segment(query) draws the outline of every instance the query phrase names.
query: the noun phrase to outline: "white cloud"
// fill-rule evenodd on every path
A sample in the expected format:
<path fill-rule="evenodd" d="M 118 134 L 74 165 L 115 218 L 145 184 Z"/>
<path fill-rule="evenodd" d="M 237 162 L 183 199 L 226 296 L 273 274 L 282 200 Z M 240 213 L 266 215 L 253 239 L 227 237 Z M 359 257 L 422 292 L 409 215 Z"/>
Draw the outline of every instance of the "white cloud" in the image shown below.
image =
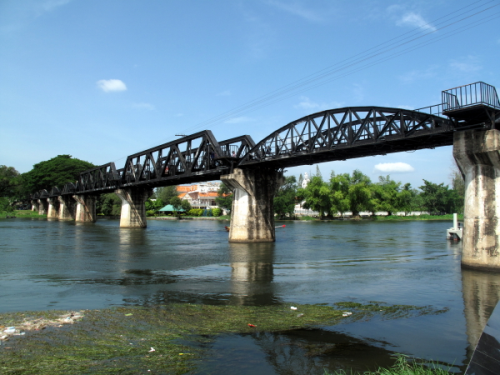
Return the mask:
<path fill-rule="evenodd" d="M 479 59 L 477 57 L 473 56 L 468 56 L 460 60 L 452 60 L 450 63 L 450 67 L 461 72 L 469 73 L 478 71 L 482 69 L 482 67 L 479 63 Z"/>
<path fill-rule="evenodd" d="M 406 83 L 410 83 L 424 79 L 428 79 L 433 78 L 439 73 L 437 71 L 439 67 L 438 65 L 433 65 L 424 70 L 413 70 L 403 75 L 400 75 L 398 78 L 402 81 Z"/>
<path fill-rule="evenodd" d="M 236 124 L 248 122 L 254 121 L 253 119 L 248 117 L 242 116 L 240 117 L 238 117 L 232 118 L 224 122 L 226 124 Z"/>
<path fill-rule="evenodd" d="M 319 104 L 312 101 L 307 97 L 303 96 L 300 98 L 301 102 L 295 106 L 298 108 L 307 109 L 309 109 L 307 110 L 318 108 L 319 106 Z"/>
<path fill-rule="evenodd" d="M 133 103 L 132 105 L 133 107 L 138 109 L 153 110 L 155 109 L 155 106 L 151 104 L 147 103 Z"/>
<path fill-rule="evenodd" d="M 413 12 L 407 12 L 395 23 L 399 26 L 404 26 L 417 27 L 425 31 L 429 32 L 433 32 L 437 30 L 434 26 L 425 21 L 422 16 Z"/>
<path fill-rule="evenodd" d="M 304 96 L 302 96 L 301 95 L 299 104 L 295 105 L 295 108 L 298 108 L 303 109 L 309 111 L 319 109 L 317 110 L 322 110 L 338 108 L 344 106 L 344 103 L 339 102 L 321 103 L 317 103 L 313 101 L 308 97 Z"/>
<path fill-rule="evenodd" d="M 217 96 L 231 96 L 232 94 L 230 90 L 226 90 L 221 92 L 217 94 L 215 95 Z"/>
<path fill-rule="evenodd" d="M 394 163 L 380 163 L 375 166 L 375 169 L 380 172 L 387 173 L 400 173 L 413 172 L 414 168 L 410 165 L 406 163 L 401 162 L 398 162 Z"/>
<path fill-rule="evenodd" d="M 308 9 L 297 2 L 286 2 L 288 3 L 277 1 L 268 1 L 269 5 L 276 7 L 284 11 L 294 15 L 305 19 L 309 21 L 318 22 L 323 20 L 323 16 L 320 14 L 309 9 Z"/>
<path fill-rule="evenodd" d="M 98 80 L 97 85 L 102 91 L 107 92 L 121 91 L 125 91 L 128 89 L 127 88 L 124 82 L 120 80 L 116 79 L 111 79 L 107 80 Z"/>
<path fill-rule="evenodd" d="M 43 11 L 47 12 L 51 11 L 56 8 L 67 4 L 73 0 L 47 0 L 41 4 L 41 9 L 42 7 Z"/>

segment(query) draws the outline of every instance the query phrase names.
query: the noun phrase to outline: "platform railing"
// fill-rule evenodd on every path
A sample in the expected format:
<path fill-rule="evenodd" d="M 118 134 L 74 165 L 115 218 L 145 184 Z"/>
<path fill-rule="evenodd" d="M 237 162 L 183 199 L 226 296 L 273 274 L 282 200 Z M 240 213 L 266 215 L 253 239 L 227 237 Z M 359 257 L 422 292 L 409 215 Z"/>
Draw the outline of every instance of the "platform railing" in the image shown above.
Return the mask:
<path fill-rule="evenodd" d="M 442 98 L 443 112 L 451 111 L 478 105 L 485 105 L 492 108 L 500 109 L 500 102 L 495 87 L 483 82 L 474 83 L 449 89 L 442 92 Z"/>

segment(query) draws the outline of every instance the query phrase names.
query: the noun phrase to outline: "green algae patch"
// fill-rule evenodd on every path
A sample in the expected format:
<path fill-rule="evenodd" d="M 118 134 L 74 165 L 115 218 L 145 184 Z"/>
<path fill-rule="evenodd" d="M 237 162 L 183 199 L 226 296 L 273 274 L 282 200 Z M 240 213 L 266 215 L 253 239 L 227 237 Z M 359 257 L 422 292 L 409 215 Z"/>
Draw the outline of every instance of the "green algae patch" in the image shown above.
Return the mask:
<path fill-rule="evenodd" d="M 207 346 L 218 334 L 246 334 L 257 331 L 278 332 L 323 325 L 334 325 L 344 321 L 351 321 L 377 315 L 381 315 L 392 319 L 440 312 L 427 307 L 423 308 L 403 305 L 386 305 L 378 303 L 361 304 L 350 302 L 340 302 L 335 307 L 324 305 L 278 305 L 258 307 L 252 306 L 220 306 L 185 304 L 176 304 L 152 307 L 121 307 L 99 310 L 86 310 L 75 313 L 57 311 L 12 313 L 0 314 L 0 327 L 30 327 L 30 322 L 44 322 L 45 326 L 26 330 L 24 336 L 10 336 L 2 341 L 0 347 L 0 374 L 121 374 L 154 373 L 182 374 L 194 371 L 199 361 L 208 355 Z M 68 317 L 74 320 L 73 324 L 63 324 Z"/>

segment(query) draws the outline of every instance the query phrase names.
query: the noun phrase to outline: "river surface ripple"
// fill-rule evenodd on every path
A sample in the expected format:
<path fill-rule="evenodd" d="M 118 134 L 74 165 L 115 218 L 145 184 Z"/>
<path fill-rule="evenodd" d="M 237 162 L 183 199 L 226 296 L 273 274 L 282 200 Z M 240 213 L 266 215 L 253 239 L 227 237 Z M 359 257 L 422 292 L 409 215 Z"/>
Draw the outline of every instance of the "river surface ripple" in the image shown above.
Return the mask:
<path fill-rule="evenodd" d="M 191 220 L 181 221 L 149 220 L 147 229 L 120 229 L 117 220 L 100 220 L 95 224 L 23 219 L 0 220 L 0 312 L 57 309 L 95 309 L 119 305 L 137 305 L 148 306 L 172 302 L 261 305 L 281 303 L 312 304 L 333 304 L 339 301 L 369 302 L 376 301 L 390 304 L 429 305 L 436 309 L 448 309 L 446 313 L 392 320 L 375 319 L 326 327 L 316 332 L 280 336 L 281 347 L 291 340 L 321 340 L 326 341 L 345 336 L 371 347 L 375 357 L 380 349 L 453 364 L 459 372 L 468 361 L 476 341 L 499 298 L 500 290 L 500 275 L 460 270 L 461 244 L 447 241 L 445 235 L 450 222 L 413 221 L 403 222 L 353 222 L 343 221 L 321 222 L 286 222 L 286 227 L 277 229 L 276 244 L 229 244 L 224 227 L 228 222 Z M 266 348 L 272 340 L 263 333 L 251 337 L 234 335 L 214 344 L 214 353 L 229 352 L 233 361 L 222 354 L 215 355 L 217 362 L 212 369 L 224 373 L 223 363 L 234 368 L 235 349 L 240 351 L 238 375 L 246 374 L 242 359 L 252 364 L 249 371 L 273 374 L 280 373 L 279 364 L 269 362 Z M 366 352 L 352 357 L 351 362 L 367 356 Z M 208 373 L 209 360 L 202 372 Z"/>

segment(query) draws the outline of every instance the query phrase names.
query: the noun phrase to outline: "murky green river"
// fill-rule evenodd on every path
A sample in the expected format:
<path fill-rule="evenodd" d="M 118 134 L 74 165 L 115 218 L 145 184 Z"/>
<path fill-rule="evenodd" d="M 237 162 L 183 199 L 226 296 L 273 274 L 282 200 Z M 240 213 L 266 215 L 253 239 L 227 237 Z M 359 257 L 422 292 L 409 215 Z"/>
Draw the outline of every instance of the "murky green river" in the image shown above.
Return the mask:
<path fill-rule="evenodd" d="M 391 353 L 402 353 L 447 364 L 458 372 L 463 371 L 475 344 L 500 295 L 500 275 L 460 269 L 461 244 L 447 241 L 444 236 L 450 222 L 286 222 L 286 227 L 277 229 L 277 242 L 272 244 L 229 244 L 224 227 L 228 222 L 187 220 L 183 221 L 149 221 L 146 230 L 120 229 L 118 220 L 100 220 L 94 224 L 22 219 L 0 220 L 0 312 L 57 309 L 95 309 L 119 305 L 151 306 L 173 302 L 186 302 L 204 304 L 263 305 L 282 303 L 311 304 L 333 304 L 340 301 L 368 302 L 372 301 L 433 307 L 446 313 L 391 320 L 377 319 L 344 323 L 340 325 L 277 335 L 265 333 L 225 336 L 213 342 L 212 356 L 201 365 L 199 373 L 277 374 L 294 373 L 322 374 L 324 369 L 347 368 L 363 370 L 369 366 L 391 364 Z M 333 342 L 345 350 L 308 355 L 307 347 Z"/>

